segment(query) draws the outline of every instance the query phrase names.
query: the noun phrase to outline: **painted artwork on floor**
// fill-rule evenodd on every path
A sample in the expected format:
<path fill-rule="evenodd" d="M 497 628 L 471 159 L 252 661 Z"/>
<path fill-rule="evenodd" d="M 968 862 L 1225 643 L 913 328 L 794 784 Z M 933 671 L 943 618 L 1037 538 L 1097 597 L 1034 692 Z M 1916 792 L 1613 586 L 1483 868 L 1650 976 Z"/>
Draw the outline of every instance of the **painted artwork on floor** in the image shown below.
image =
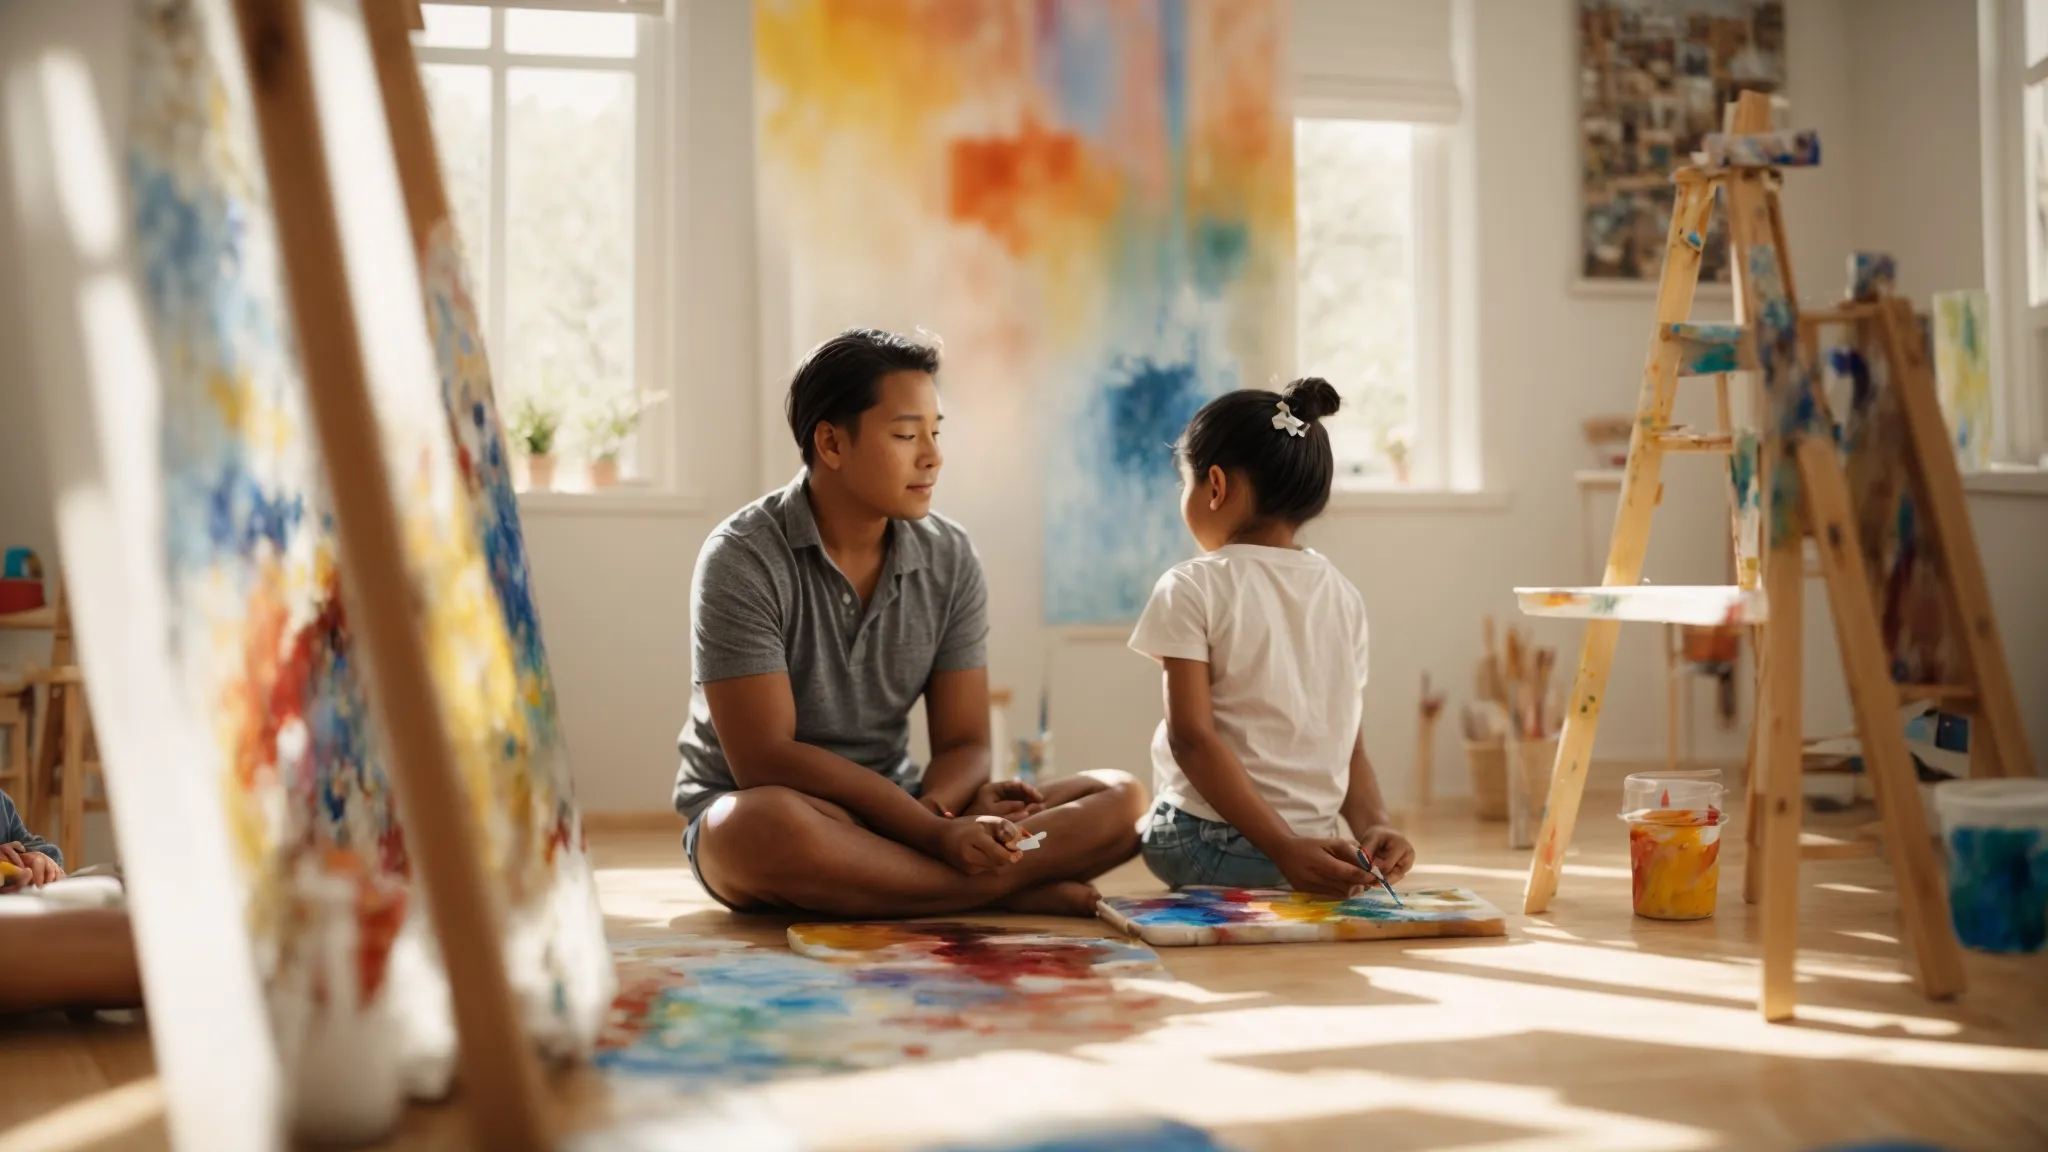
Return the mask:
<path fill-rule="evenodd" d="M 1745 91 L 1780 93 L 1786 86 L 1785 6 L 1782 0 L 1579 0 L 1581 247 L 1579 277 L 1586 282 L 1654 284 L 1660 273 L 1674 195 L 1671 173 L 1700 149 L 1706 136 L 1721 131 L 1723 110 Z M 1729 249 L 1722 217 L 1716 213 L 1703 240 L 1700 281 L 1729 282 Z"/>
<path fill-rule="evenodd" d="M 317 998 L 302 875 L 337 875 L 378 894 L 410 884 L 411 860 L 340 590 L 332 513 L 282 285 L 281 255 L 228 7 L 217 0 L 136 0 L 135 79 L 127 157 L 138 268 L 161 379 L 162 520 L 171 638 L 193 715 L 207 725 L 215 788 L 225 803 L 256 956 L 277 1013 L 300 1013 Z M 548 1052 L 588 1052 L 615 987 L 562 749 L 489 387 L 459 262 L 424 268 L 425 312 L 406 317 L 418 338 L 417 374 L 371 374 L 386 458 L 405 463 L 393 482 L 441 709 L 478 821 L 488 869 L 507 902 L 507 963 L 531 1033 Z M 358 901 L 365 981 L 389 988 L 404 1033 L 397 1046 L 421 1095 L 439 1094 L 453 1068 L 453 1019 L 423 903 L 412 901 L 398 930 L 390 897 Z M 445 390 L 435 387 L 427 318 L 442 346 Z M 342 196 L 366 173 L 336 173 Z"/>
<path fill-rule="evenodd" d="M 799 925 L 789 938 L 814 956 L 689 935 L 639 938 L 615 942 L 621 988 L 594 1061 L 614 1087 L 629 1092 L 636 1086 L 658 1093 L 689 1092 L 778 1079 L 847 1072 L 1015 1046 L 1035 1038 L 1114 1038 L 1143 1028 L 1161 997 L 1125 982 L 1133 978 L 1167 979 L 1150 950 L 1096 937 L 1065 938 L 968 925 Z"/>
<path fill-rule="evenodd" d="M 1932 297 L 1932 357 L 1939 400 L 1961 471 L 1986 471 L 1991 461 L 1993 408 L 1990 385 L 1990 337 L 1991 307 L 1988 292 L 1974 290 L 1936 293 Z"/>
<path fill-rule="evenodd" d="M 1353 941 L 1437 937 L 1506 935 L 1503 912 L 1468 890 L 1451 888 L 1401 892 L 1399 904 L 1383 890 L 1370 890 L 1350 900 L 1328 900 L 1289 890 L 1190 887 L 1160 896 L 1105 898 L 1097 907 L 1104 921 L 1155 947 Z"/>
<path fill-rule="evenodd" d="M 1193 551 L 1178 515 L 1173 442 L 1199 405 L 1224 390 L 1272 383 L 1292 362 L 1293 136 L 1285 76 L 1286 5 L 1265 0 L 960 0 L 940 6 L 919 0 L 759 0 L 755 8 L 756 100 L 764 227 L 764 278 L 789 285 L 791 358 L 844 326 L 924 327 L 944 339 L 948 396 L 972 389 L 985 420 L 1015 419 L 1042 445 L 1044 619 L 1051 624 L 1119 624 L 1134 621 L 1158 575 Z M 982 443 L 995 443 L 1002 430 L 981 427 Z"/>

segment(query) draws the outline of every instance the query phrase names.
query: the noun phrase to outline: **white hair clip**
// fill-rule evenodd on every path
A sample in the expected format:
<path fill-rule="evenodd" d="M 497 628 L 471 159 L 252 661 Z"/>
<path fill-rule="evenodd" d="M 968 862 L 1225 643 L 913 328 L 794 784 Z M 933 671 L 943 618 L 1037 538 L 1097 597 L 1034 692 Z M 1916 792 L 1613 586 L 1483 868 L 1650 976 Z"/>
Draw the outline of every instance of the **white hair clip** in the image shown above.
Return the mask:
<path fill-rule="evenodd" d="M 1305 422 L 1294 416 L 1286 403 L 1282 401 L 1277 404 L 1278 413 L 1272 418 L 1273 429 L 1284 431 L 1295 437 L 1305 437 Z"/>

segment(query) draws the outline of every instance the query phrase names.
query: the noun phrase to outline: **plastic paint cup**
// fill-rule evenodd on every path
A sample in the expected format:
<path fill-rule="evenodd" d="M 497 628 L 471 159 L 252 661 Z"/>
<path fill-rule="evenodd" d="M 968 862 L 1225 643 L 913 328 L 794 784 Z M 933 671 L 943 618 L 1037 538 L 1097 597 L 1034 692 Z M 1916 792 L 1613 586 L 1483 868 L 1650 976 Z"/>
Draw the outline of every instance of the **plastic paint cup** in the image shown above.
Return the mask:
<path fill-rule="evenodd" d="M 2048 779 L 1957 780 L 1940 785 L 1933 791 L 1947 853 L 1951 920 L 1960 943 L 1975 950 L 1999 953 L 2038 952 L 2048 940 Z"/>
<path fill-rule="evenodd" d="M 1621 817 L 1629 826 L 1634 914 L 1658 920 L 1697 920 L 1713 916 L 1717 902 L 1723 789 L 1718 771 L 1634 774 L 1625 779 Z"/>

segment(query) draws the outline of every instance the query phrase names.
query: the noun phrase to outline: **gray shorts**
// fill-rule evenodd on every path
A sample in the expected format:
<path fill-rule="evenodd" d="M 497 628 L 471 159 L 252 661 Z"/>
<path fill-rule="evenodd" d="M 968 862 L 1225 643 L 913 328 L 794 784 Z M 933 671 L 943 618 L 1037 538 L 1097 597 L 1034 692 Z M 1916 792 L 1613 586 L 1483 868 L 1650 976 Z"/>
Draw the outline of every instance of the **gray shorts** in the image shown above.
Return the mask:
<path fill-rule="evenodd" d="M 688 821 L 683 836 L 684 849 L 693 876 L 708 895 L 721 905 L 733 911 L 741 910 L 718 894 L 705 880 L 698 859 L 698 847 L 702 822 L 709 805 L 707 805 Z"/>

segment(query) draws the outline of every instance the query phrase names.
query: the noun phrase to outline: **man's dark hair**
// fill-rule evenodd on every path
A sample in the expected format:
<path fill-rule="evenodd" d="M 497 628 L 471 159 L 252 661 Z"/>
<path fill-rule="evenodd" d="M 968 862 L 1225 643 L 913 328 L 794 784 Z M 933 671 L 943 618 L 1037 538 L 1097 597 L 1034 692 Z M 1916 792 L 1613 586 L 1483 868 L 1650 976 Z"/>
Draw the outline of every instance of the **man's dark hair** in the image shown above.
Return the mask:
<path fill-rule="evenodd" d="M 1298 525 L 1318 516 L 1327 505 L 1333 477 L 1333 451 L 1322 419 L 1337 412 L 1342 400 L 1327 380 L 1307 376 L 1288 384 L 1284 393 L 1253 389 L 1230 392 L 1208 403 L 1193 417 L 1177 447 L 1200 485 L 1212 465 L 1248 478 L 1255 494 L 1255 517 Z M 1301 422 L 1298 437 L 1285 428 L 1287 415 Z M 1283 417 L 1282 426 L 1276 426 L 1275 417 Z M 1280 413 L 1283 402 L 1289 411 Z"/>
<path fill-rule="evenodd" d="M 939 349 L 898 334 L 858 327 L 843 332 L 816 347 L 797 368 L 791 380 L 785 406 L 788 421 L 806 466 L 813 464 L 815 429 L 822 422 L 846 429 L 850 437 L 856 435 L 860 415 L 877 404 L 881 377 L 900 371 L 918 371 L 936 376 L 940 362 Z"/>

